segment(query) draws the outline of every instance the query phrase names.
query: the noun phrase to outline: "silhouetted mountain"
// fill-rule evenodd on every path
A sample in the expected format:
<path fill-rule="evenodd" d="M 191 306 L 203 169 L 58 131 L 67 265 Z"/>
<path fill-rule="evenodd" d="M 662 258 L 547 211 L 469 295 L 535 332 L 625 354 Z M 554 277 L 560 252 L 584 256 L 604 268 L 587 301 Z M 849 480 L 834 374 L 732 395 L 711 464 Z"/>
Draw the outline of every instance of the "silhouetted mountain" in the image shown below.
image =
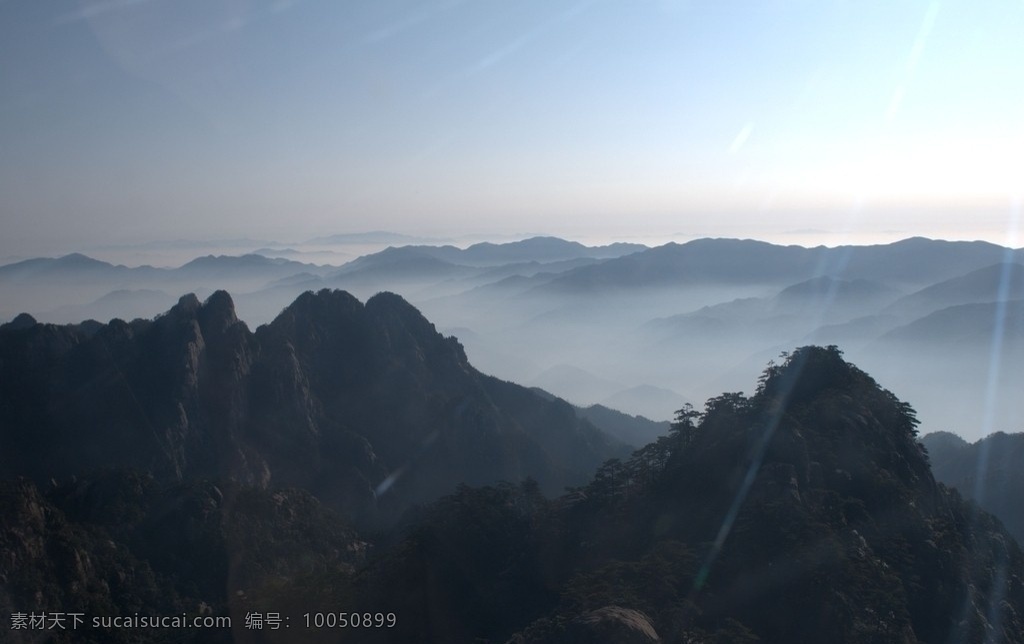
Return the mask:
<path fill-rule="evenodd" d="M 575 268 L 594 264 L 603 260 L 591 257 L 582 257 L 578 258 L 543 262 L 534 260 L 530 261 L 509 263 L 487 268 L 476 275 L 476 281 L 484 285 L 499 284 L 508 279 L 513 281 L 502 284 L 502 286 L 512 286 L 515 279 L 529 280 L 534 279 L 543 280 L 545 275 L 550 276 Z"/>
<path fill-rule="evenodd" d="M 259 255 L 272 258 L 277 257 L 293 257 L 302 255 L 302 251 L 292 248 L 275 248 L 263 247 L 252 251 L 252 254 Z"/>
<path fill-rule="evenodd" d="M 90 303 L 82 305 L 66 305 L 53 309 L 52 314 L 63 319 L 108 319 L 110 311 L 117 311 L 120 317 L 128 319 L 153 317 L 175 303 L 175 298 L 164 291 L 153 289 L 119 289 L 106 294 Z"/>
<path fill-rule="evenodd" d="M 698 239 L 681 245 L 672 243 L 591 266 L 574 270 L 554 280 L 541 290 L 559 292 L 592 292 L 601 290 L 646 287 L 681 287 L 738 284 L 748 285 L 782 285 L 824 276 L 847 280 L 868 280 L 900 287 L 911 285 L 923 286 L 1006 260 L 1008 255 L 1007 249 L 984 242 L 954 242 L 913 238 L 887 245 L 803 248 L 799 246 L 780 246 L 753 240 L 719 239 Z M 1020 258 L 1020 251 L 1011 251 L 1010 256 Z"/>
<path fill-rule="evenodd" d="M 1017 263 L 998 263 L 932 285 L 901 298 L 885 309 L 886 313 L 900 315 L 907 318 L 918 318 L 941 309 L 959 305 L 1024 299 L 1024 265 Z"/>
<path fill-rule="evenodd" d="M 825 319 L 838 317 L 845 318 L 857 316 L 865 311 L 877 310 L 892 302 L 901 295 L 901 291 L 881 283 L 864 279 L 846 280 L 824 276 L 820 276 L 788 287 L 779 292 L 772 301 L 772 307 L 776 312 L 800 315 L 810 315 Z"/>
<path fill-rule="evenodd" d="M 900 296 L 900 291 L 879 283 L 866 280 L 843 280 L 822 275 L 784 288 L 772 297 L 749 297 L 704 307 L 692 312 L 654 320 L 647 325 L 650 330 L 660 334 L 705 333 L 709 332 L 734 334 L 742 331 L 758 333 L 770 332 L 790 340 L 820 325 L 830 323 L 844 323 L 864 316 L 865 312 L 877 311 Z"/>
<path fill-rule="evenodd" d="M 498 264 L 531 261 L 535 261 L 544 263 L 585 258 L 610 258 L 619 257 L 648 249 L 644 245 L 619 242 L 604 246 L 589 247 L 577 242 L 569 241 L 554 237 L 534 237 L 525 240 L 500 244 L 486 242 L 475 244 L 465 249 L 459 256 L 462 260 L 477 264 Z"/>
<path fill-rule="evenodd" d="M 317 268 L 311 265 L 282 258 L 270 257 L 259 254 L 247 254 L 239 256 L 210 255 L 197 258 L 181 266 L 176 272 L 187 274 L 193 273 L 208 277 L 222 278 L 238 274 L 249 277 L 254 272 L 276 274 L 292 274 Z"/>
<path fill-rule="evenodd" d="M 268 284 L 303 273 L 319 276 L 333 269 L 327 267 L 253 254 L 238 256 L 208 256 L 196 258 L 177 268 L 158 268 L 146 265 L 133 267 L 114 265 L 76 254 L 56 259 L 36 259 L 0 267 L 0 319 L 19 311 L 29 311 L 42 321 L 72 323 L 88 317 L 106 320 L 116 317 L 150 316 L 174 303 L 174 298 L 154 297 L 155 292 L 170 293 L 188 291 L 208 295 L 218 288 L 228 287 L 248 293 L 263 288 Z M 272 310 L 276 312 L 299 293 L 295 287 L 284 302 L 276 302 Z M 158 299 L 159 308 L 152 308 Z"/>
<path fill-rule="evenodd" d="M 372 567 L 353 577 L 332 577 L 333 597 L 306 595 L 295 601 L 369 608 L 386 602 L 405 618 L 392 630 L 367 633 L 366 641 L 504 641 L 520 643 L 602 642 L 1015 642 L 1024 640 L 1024 554 L 994 518 L 975 509 L 933 479 L 923 447 L 917 442 L 913 410 L 858 369 L 844 362 L 835 348 L 804 347 L 766 370 L 754 397 L 728 393 L 708 401 L 703 414 L 692 414 L 667 437 L 636 452 L 628 461 L 605 462 L 589 485 L 555 501 L 545 501 L 532 485 L 465 488 L 429 507 L 406 530 L 407 537 Z"/>
<path fill-rule="evenodd" d="M 692 336 L 710 340 L 731 335 L 738 335 L 743 328 L 763 320 L 769 309 L 769 300 L 765 298 L 740 298 L 724 303 L 703 307 L 696 311 L 652 320 L 645 324 L 645 328 L 660 338 L 670 338 L 674 336 Z"/>
<path fill-rule="evenodd" d="M 434 280 L 465 276 L 475 273 L 474 269 L 437 256 L 434 251 L 439 247 L 400 247 L 386 249 L 378 253 L 361 257 L 346 264 L 328 278 L 341 282 L 348 282 L 356 280 L 383 282 L 390 279 L 402 279 L 408 281 Z"/>
<path fill-rule="evenodd" d="M 905 325 L 892 330 L 881 337 L 881 342 L 889 344 L 937 343 L 974 350 L 988 348 L 997 329 L 1002 333 L 1003 348 L 1017 347 L 1024 348 L 1024 300 L 969 304 L 953 306 L 936 311 Z"/>
<path fill-rule="evenodd" d="M 815 249 L 776 246 L 768 243 L 750 240 L 716 239 L 700 239 L 682 245 L 671 243 L 644 251 L 609 260 L 598 265 L 576 269 L 539 288 L 546 291 L 562 292 L 645 287 L 654 287 L 733 283 L 756 284 L 786 282 L 794 282 L 805 276 L 810 277 L 817 258 Z"/>
<path fill-rule="evenodd" d="M 653 442 L 659 437 L 667 434 L 670 426 L 669 421 L 655 421 L 639 415 L 631 415 L 599 404 L 595 404 L 579 409 L 578 414 L 589 421 L 600 429 L 629 445 L 640 446 Z"/>
<path fill-rule="evenodd" d="M 584 407 L 573 405 L 577 416 L 588 420 L 597 428 L 627 445 L 635 447 L 645 445 L 668 433 L 670 425 L 669 421 L 654 421 L 640 415 L 632 415 L 598 404 L 594 404 Z M 556 400 L 556 396 L 540 388 L 535 387 L 530 389 L 547 400 Z"/>
<path fill-rule="evenodd" d="M 641 385 L 621 390 L 610 395 L 601 401 L 606 406 L 635 414 L 645 413 L 658 420 L 667 420 L 673 417 L 676 411 L 689 402 L 684 396 L 665 388 L 651 385 Z"/>
<path fill-rule="evenodd" d="M 836 247 L 835 252 L 848 262 L 847 273 L 865 279 L 881 280 L 892 279 L 904 284 L 930 284 L 943 279 L 949 279 L 990 265 L 1007 261 L 1019 261 L 1024 255 L 1020 250 L 1014 251 L 985 241 L 950 241 L 913 237 L 889 244 L 860 247 Z"/>
<path fill-rule="evenodd" d="M 458 266 L 465 273 L 467 267 L 493 267 L 534 262 L 548 264 L 573 260 L 618 257 L 646 249 L 643 245 L 619 243 L 598 247 L 587 247 L 580 243 L 552 237 L 536 237 L 520 241 L 498 244 L 486 242 L 475 244 L 464 249 L 449 245 L 439 246 L 411 245 L 390 247 L 382 251 L 361 257 L 343 266 L 338 272 L 339 276 L 375 269 L 379 271 L 386 268 L 398 275 L 402 272 L 409 277 L 416 277 L 416 271 L 422 268 L 437 271 L 444 267 L 451 271 Z"/>
<path fill-rule="evenodd" d="M 16 331 L 30 328 L 38 323 L 37 322 L 34 317 L 26 313 L 21 313 L 12 320 L 11 321 L 0 326 L 0 330 Z"/>
<path fill-rule="evenodd" d="M 622 389 L 623 384 L 603 379 L 581 368 L 569 365 L 560 364 L 549 368 L 532 378 L 530 384 L 554 393 L 575 404 L 585 406 L 595 402 L 587 397 L 587 393 L 599 393 L 602 399 Z"/>
<path fill-rule="evenodd" d="M 271 283 L 268 287 L 268 289 L 299 287 L 311 285 L 319 285 L 323 283 L 323 278 L 317 275 L 307 272 L 301 272 L 282 278 Z M 305 288 L 308 290 L 321 290 L 319 289 Z"/>
<path fill-rule="evenodd" d="M 153 280 L 169 280 L 193 278 L 197 275 L 207 278 L 220 278 L 236 276 L 261 279 L 278 278 L 305 271 L 321 272 L 320 267 L 287 259 L 267 257 L 259 254 L 250 254 L 238 256 L 210 255 L 194 259 L 177 268 L 155 268 L 151 266 L 130 267 L 110 264 L 76 253 L 55 259 L 47 258 L 32 259 L 0 267 L 0 278 L 18 282 L 44 282 L 54 280 L 69 280 L 75 283 L 82 282 L 116 284 L 128 279 L 141 283 L 148 283 Z"/>
<path fill-rule="evenodd" d="M 928 451 L 930 464 L 934 473 L 943 468 L 960 457 L 963 450 L 971 444 L 956 434 L 945 431 L 931 432 L 922 437 L 921 441 Z"/>
<path fill-rule="evenodd" d="M 326 291 L 304 293 L 271 323 L 253 333 L 236 317 L 231 298 L 221 290 L 202 303 L 191 294 L 155 320 L 115 321 L 90 331 L 77 326 L 7 325 L 0 333 L 0 470 L 4 476 L 24 475 L 41 482 L 104 467 L 132 467 L 154 472 L 160 480 L 227 477 L 252 485 L 301 486 L 363 521 L 388 521 L 411 503 L 431 500 L 462 483 L 476 484 L 534 476 L 549 492 L 585 478 L 597 463 L 623 449 L 574 413 L 563 401 L 546 401 L 525 389 L 481 374 L 470 366 L 457 340 L 443 337 L 410 305 L 396 295 L 380 294 L 363 304 L 346 293 Z"/>
<path fill-rule="evenodd" d="M 937 480 L 957 489 L 966 498 L 971 499 L 1003 521 L 1007 528 L 1019 542 L 1024 540 L 1024 434 L 994 433 L 972 444 L 949 432 L 936 432 L 924 436 L 922 441 L 928 450 L 933 471 Z"/>
<path fill-rule="evenodd" d="M 160 270 L 149 267 L 140 267 L 135 269 L 119 265 L 114 265 L 94 259 L 78 253 L 74 253 L 57 258 L 37 258 L 0 266 L 0 278 L 17 282 L 42 280 L 56 278 L 76 282 L 100 278 L 111 279 L 120 278 L 131 272 L 146 273 Z"/>

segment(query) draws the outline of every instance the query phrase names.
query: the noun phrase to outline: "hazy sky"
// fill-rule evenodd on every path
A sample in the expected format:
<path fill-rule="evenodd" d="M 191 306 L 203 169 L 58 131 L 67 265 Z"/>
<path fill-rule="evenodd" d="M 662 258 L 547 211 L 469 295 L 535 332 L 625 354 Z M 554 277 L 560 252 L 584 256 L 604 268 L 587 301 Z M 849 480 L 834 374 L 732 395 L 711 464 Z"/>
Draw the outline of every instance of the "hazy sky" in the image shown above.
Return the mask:
<path fill-rule="evenodd" d="M 294 241 L 321 234 L 377 229 L 416 233 L 550 233 L 569 237 L 711 235 L 843 242 L 918 234 L 951 238 L 986 238 L 1006 244 L 1024 186 L 1024 1 L 779 0 L 749 1 L 373 0 L 0 0 L 0 255 L 162 238 L 257 237 Z"/>

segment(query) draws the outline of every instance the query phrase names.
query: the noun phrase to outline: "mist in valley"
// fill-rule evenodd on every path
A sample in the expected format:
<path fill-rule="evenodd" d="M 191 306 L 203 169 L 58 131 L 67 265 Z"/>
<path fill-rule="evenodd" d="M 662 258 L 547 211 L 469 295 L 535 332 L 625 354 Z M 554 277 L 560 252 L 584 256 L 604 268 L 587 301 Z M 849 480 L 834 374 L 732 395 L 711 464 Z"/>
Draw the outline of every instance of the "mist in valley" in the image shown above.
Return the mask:
<path fill-rule="evenodd" d="M 252 328 L 268 323 L 303 291 L 340 288 L 364 301 L 380 291 L 395 292 L 416 306 L 440 331 L 461 341 L 472 364 L 485 373 L 550 392 L 582 408 L 597 404 L 658 421 L 669 421 L 687 402 L 700 409 L 705 400 L 726 391 L 746 391 L 766 365 L 803 344 L 838 345 L 846 356 L 916 408 L 924 432 L 951 431 L 972 441 L 994 431 L 1021 431 L 1024 411 L 1019 395 L 1024 379 L 1019 366 L 1024 348 L 1024 272 L 1019 251 L 981 242 L 948 242 L 916 238 L 886 245 L 803 248 L 746 240 L 706 239 L 649 247 L 636 244 L 589 246 L 552 237 L 478 244 L 387 244 L 402 237 L 324 238 L 280 252 L 262 248 L 234 255 L 198 256 L 175 267 L 113 265 L 81 255 L 36 259 L 0 266 L 0 314 L 6 321 L 25 311 L 41 322 L 60 324 L 154 317 L 169 309 L 183 293 L 193 292 L 202 300 L 219 288 L 232 293 L 239 317 Z M 320 263 L 326 252 L 340 255 L 365 253 L 341 264 Z"/>

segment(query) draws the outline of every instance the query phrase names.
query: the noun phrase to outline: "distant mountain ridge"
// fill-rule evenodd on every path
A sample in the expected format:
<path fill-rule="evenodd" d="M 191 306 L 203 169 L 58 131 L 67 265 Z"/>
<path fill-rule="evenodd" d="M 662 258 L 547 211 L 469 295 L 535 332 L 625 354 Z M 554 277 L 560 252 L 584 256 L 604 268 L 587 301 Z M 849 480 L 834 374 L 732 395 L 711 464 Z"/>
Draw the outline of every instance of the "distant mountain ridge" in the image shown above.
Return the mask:
<path fill-rule="evenodd" d="M 927 428 L 979 427 L 978 404 L 954 404 L 953 390 L 980 401 L 990 346 L 1024 346 L 1019 310 L 1022 251 L 980 242 L 954 242 L 913 238 L 890 244 L 808 248 L 737 239 L 702 239 L 647 249 L 620 246 L 588 247 L 561 239 L 536 238 L 507 243 L 480 243 L 469 247 L 409 245 L 365 255 L 341 266 L 282 261 L 239 257 L 195 258 L 186 268 L 118 267 L 77 257 L 0 266 L 0 322 L 25 311 L 44 322 L 106 321 L 114 317 L 153 317 L 175 302 L 169 294 L 193 292 L 203 300 L 219 288 L 232 292 L 239 317 L 254 325 L 269 322 L 304 290 L 342 289 L 365 301 L 381 290 L 399 293 L 441 326 L 473 329 L 474 339 L 466 343 L 477 366 L 502 378 L 541 386 L 579 402 L 604 402 L 612 393 L 652 384 L 695 400 L 742 386 L 767 358 L 795 344 L 841 344 L 850 355 L 887 381 L 899 384 L 916 403 Z M 563 364 L 589 373 L 590 379 L 563 379 L 563 387 L 533 377 Z M 1009 394 L 999 396 L 997 423 L 1010 429 L 1024 402 Z M 1008 366 L 1017 356 L 1010 353 L 997 380 L 1008 393 L 1022 381 L 1021 372 Z M 669 406 L 639 399 L 632 412 L 663 419 Z M 331 263 L 331 255 L 306 255 Z M 992 307 L 993 297 L 1008 303 Z"/>
<path fill-rule="evenodd" d="M 991 345 L 994 333 L 1001 328 L 1000 349 L 1006 351 L 1013 349 L 1024 349 L 1024 299 L 998 302 L 969 303 L 947 307 L 930 313 L 908 324 L 899 327 L 881 336 L 880 343 L 892 344 L 899 343 L 927 343 L 943 342 L 955 347 L 976 351 L 986 349 Z"/>
<path fill-rule="evenodd" d="M 671 423 L 667 421 L 654 421 L 642 416 L 630 414 L 598 404 L 593 404 L 585 407 L 573 405 L 577 415 L 589 421 L 596 427 L 626 444 L 635 447 L 639 447 L 657 440 L 659 436 L 668 435 Z M 534 387 L 532 390 L 548 400 L 554 400 L 558 397 L 542 389 Z"/>
<path fill-rule="evenodd" d="M 607 260 L 598 265 L 578 267 L 558 279 L 552 288 L 565 289 L 574 284 L 588 288 L 682 284 L 697 282 L 795 282 L 830 277 L 846 280 L 894 280 L 902 283 L 928 285 L 1009 261 L 1017 264 L 1024 261 L 1023 253 L 984 242 L 955 242 L 914 238 L 884 245 L 824 247 L 783 246 L 747 239 L 699 239 L 682 244 L 670 243 L 653 248 L 622 242 L 592 247 L 554 237 L 536 237 L 515 242 L 499 243 L 481 242 L 463 249 L 450 245 L 401 245 L 359 258 L 341 267 L 345 272 L 416 257 L 428 257 L 448 263 L 470 266 L 496 266 L 521 262 L 550 262 L 584 258 Z M 182 268 L 221 268 L 229 266 L 295 266 L 303 263 L 254 253 L 240 256 L 209 256 L 197 258 L 177 269 L 117 266 L 76 253 L 57 258 L 35 258 L 0 266 L 0 277 L 24 277 L 62 270 L 140 270 L 173 271 Z M 408 239 L 399 235 L 390 241 Z"/>
<path fill-rule="evenodd" d="M 366 297 L 380 290 L 393 290 L 403 283 L 430 285 L 447 280 L 468 280 L 464 288 L 490 283 L 508 276 L 533 275 L 541 269 L 557 273 L 579 265 L 646 249 L 643 245 L 619 243 L 595 247 L 551 237 L 536 237 L 508 243 L 479 243 L 463 249 L 452 246 L 421 245 L 429 239 L 386 233 L 344 235 L 329 243 L 354 244 L 393 243 L 388 249 L 360 257 L 339 266 L 302 262 L 303 253 L 293 249 L 274 250 L 265 247 L 243 255 L 208 255 L 195 258 L 176 267 L 130 266 L 108 263 L 76 252 L 58 258 L 33 258 L 0 266 L 0 294 L 7 307 L 18 307 L 39 314 L 48 312 L 34 301 L 46 302 L 45 290 L 59 291 L 68 284 L 80 285 L 60 308 L 61 321 L 73 321 L 75 312 L 109 311 L 105 319 L 119 315 L 117 309 L 97 307 L 96 303 L 113 291 L 139 290 L 190 291 L 208 294 L 220 288 L 231 288 L 244 294 L 243 305 L 258 300 L 259 322 L 270 319 L 274 313 L 302 291 L 292 286 L 304 275 L 300 288 L 325 288 L 359 289 Z M 146 306 L 146 302 L 135 303 L 136 310 Z M 317 251 L 314 256 L 323 258 L 323 252 Z M 18 309 L 7 314 L 11 318 Z"/>
<path fill-rule="evenodd" d="M 914 238 L 886 245 L 806 248 L 735 239 L 703 239 L 651 248 L 637 244 L 618 243 L 592 247 L 553 237 L 538 237 L 505 243 L 480 242 L 464 249 L 449 245 L 396 245 L 337 266 L 323 266 L 259 254 L 198 257 L 176 268 L 114 265 L 76 253 L 57 258 L 36 258 L 0 266 L 0 287 L 11 288 L 21 284 L 38 289 L 72 282 L 96 287 L 93 300 L 117 289 L 173 290 L 183 284 L 200 291 L 199 284 L 212 284 L 207 293 L 214 291 L 216 280 L 231 279 L 244 284 L 243 289 L 277 287 L 305 272 L 319 287 L 364 287 L 372 292 L 387 289 L 406 280 L 427 286 L 445 280 L 472 278 L 463 290 L 484 287 L 502 288 L 501 280 L 517 281 L 525 291 L 552 294 L 598 294 L 610 290 L 745 284 L 796 288 L 797 283 L 806 282 L 805 295 L 828 279 L 838 280 L 830 292 L 854 293 L 854 284 L 881 283 L 900 286 L 910 291 L 952 279 L 950 288 L 977 292 L 971 285 L 956 287 L 956 280 L 983 280 L 999 263 L 1024 261 L 1023 253 L 982 242 L 950 242 Z M 929 296 L 925 293 L 909 296 L 895 306 L 906 308 Z M 387 238 L 395 242 L 406 241 L 406 237 Z M 964 275 L 971 271 L 980 272 L 975 278 Z M 779 293 L 784 300 L 793 290 Z M 489 275 L 481 269 L 496 269 Z"/>
<path fill-rule="evenodd" d="M 279 258 L 268 257 L 258 254 L 245 254 L 237 256 L 211 255 L 196 258 L 176 268 L 158 268 L 147 265 L 133 267 L 112 264 L 77 253 L 55 258 L 36 258 L 0 266 L 0 278 L 31 281 L 55 277 L 62 279 L 107 277 L 120 279 L 131 278 L 135 279 L 172 278 L 176 276 L 207 272 L 210 276 L 223 277 L 225 273 L 261 271 L 271 270 L 276 272 L 318 269 L 315 265 Z"/>
<path fill-rule="evenodd" d="M 965 274 L 936 283 L 897 300 L 884 310 L 885 313 L 893 313 L 909 317 L 918 317 L 932 312 L 939 308 L 965 304 L 994 302 L 1000 300 L 1017 300 L 1024 299 L 1024 264 L 1013 262 L 1000 263 L 983 267 Z"/>
<path fill-rule="evenodd" d="M 642 287 L 684 286 L 697 283 L 724 284 L 786 284 L 826 276 L 850 280 L 885 280 L 904 285 L 926 285 L 1013 258 L 1020 262 L 1023 253 L 984 242 L 951 242 L 911 237 L 902 241 L 884 245 L 823 247 L 782 246 L 748 239 L 700 239 L 682 244 L 671 243 L 605 262 L 597 266 L 580 268 L 554 280 L 544 289 L 565 292 Z"/>
<path fill-rule="evenodd" d="M 489 267 L 526 262 L 555 262 L 585 258 L 608 259 L 646 250 L 646 246 L 637 244 L 617 243 L 605 246 L 589 247 L 577 242 L 551 237 L 536 237 L 519 241 L 498 244 L 487 242 L 478 243 L 463 249 L 450 245 L 437 246 L 423 245 L 392 246 L 380 252 L 364 256 L 342 267 L 339 274 L 343 274 L 376 266 L 394 265 L 416 259 L 423 260 L 428 258 L 446 264 L 479 267 Z"/>

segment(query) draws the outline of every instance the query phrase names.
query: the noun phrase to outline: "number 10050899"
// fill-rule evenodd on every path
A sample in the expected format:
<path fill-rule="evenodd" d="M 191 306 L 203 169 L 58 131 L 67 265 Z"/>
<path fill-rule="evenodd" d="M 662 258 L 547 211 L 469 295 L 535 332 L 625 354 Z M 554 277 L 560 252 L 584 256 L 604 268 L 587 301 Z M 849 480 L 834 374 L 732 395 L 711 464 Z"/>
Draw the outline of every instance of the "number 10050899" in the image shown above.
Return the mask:
<path fill-rule="evenodd" d="M 396 625 L 397 617 L 395 613 L 345 612 L 317 612 L 315 613 L 305 613 L 303 617 L 306 628 L 391 628 Z"/>

